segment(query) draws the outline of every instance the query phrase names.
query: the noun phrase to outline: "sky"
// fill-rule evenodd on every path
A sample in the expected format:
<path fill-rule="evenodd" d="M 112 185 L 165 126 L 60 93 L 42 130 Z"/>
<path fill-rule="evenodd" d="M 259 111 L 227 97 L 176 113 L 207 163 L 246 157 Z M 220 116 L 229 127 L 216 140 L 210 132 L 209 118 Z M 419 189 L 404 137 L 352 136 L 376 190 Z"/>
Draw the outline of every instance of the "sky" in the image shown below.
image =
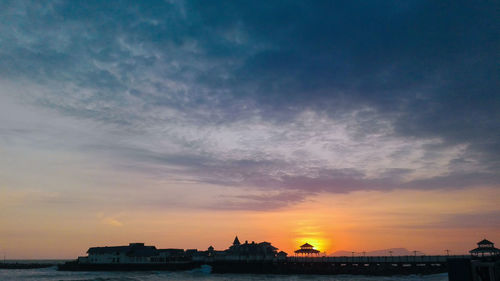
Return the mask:
<path fill-rule="evenodd" d="M 89 247 L 143 242 L 162 248 L 226 249 L 237 234 L 241 241 L 268 241 L 288 254 L 307 241 L 326 254 L 341 250 L 358 252 L 401 247 L 427 254 L 466 253 L 483 237 L 500 244 L 500 39 L 499 4 L 494 1 L 101 1 L 22 1 L 1 1 L 0 18 L 0 254 L 9 258 L 74 258 L 85 253 Z"/>

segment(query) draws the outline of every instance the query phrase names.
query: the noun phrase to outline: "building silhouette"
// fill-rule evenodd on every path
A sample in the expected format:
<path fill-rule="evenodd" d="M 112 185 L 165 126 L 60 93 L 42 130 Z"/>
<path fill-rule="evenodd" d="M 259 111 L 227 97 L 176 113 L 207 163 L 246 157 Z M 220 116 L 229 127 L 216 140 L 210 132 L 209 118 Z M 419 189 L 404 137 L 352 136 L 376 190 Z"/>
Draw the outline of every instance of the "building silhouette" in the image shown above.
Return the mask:
<path fill-rule="evenodd" d="M 483 239 L 477 243 L 478 247 L 474 249 L 469 251 L 473 256 L 493 256 L 500 255 L 500 249 L 494 247 L 494 243 L 486 239 Z"/>

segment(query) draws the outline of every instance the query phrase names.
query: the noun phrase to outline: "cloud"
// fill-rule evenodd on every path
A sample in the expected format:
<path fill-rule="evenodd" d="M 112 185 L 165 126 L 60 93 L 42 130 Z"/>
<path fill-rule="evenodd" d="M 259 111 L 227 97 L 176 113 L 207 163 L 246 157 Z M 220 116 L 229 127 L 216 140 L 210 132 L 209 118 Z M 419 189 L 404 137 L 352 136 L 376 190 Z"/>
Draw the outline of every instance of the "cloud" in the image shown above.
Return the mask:
<path fill-rule="evenodd" d="M 120 227 L 124 224 L 115 217 L 111 216 L 105 216 L 104 214 L 100 213 L 97 216 L 100 222 L 103 224 L 114 227 Z"/>
<path fill-rule="evenodd" d="M 117 9 L 116 4 L 62 1 L 42 5 L 36 2 L 11 1 L 0 12 L 1 21 L 10 23 L 0 27 L 2 48 L 0 52 L 0 101 L 6 101 L 0 108 L 0 145 L 5 151 L 13 143 L 36 150 L 69 151 L 93 156 L 95 162 L 104 163 L 114 169 L 154 176 L 155 180 L 228 186 L 251 191 L 239 206 L 260 209 L 279 207 L 302 200 L 301 193 L 333 192 L 341 193 L 364 190 L 465 188 L 485 185 L 499 186 L 500 151 L 499 78 L 497 65 L 499 40 L 495 30 L 496 16 L 488 3 L 449 2 L 357 3 L 295 1 L 265 5 L 249 2 L 205 4 L 197 1 L 181 2 L 136 3 Z"/>
<path fill-rule="evenodd" d="M 438 227 L 451 228 L 494 228 L 500 224 L 500 211 L 488 211 L 490 212 L 474 213 L 463 213 L 446 215 L 439 224 L 435 225 Z"/>
<path fill-rule="evenodd" d="M 485 211 L 474 211 L 466 212 L 448 213 L 432 214 L 432 221 L 415 223 L 397 224 L 397 227 L 401 227 L 413 229 L 477 229 L 479 231 L 486 232 L 490 229 L 495 229 L 498 224 L 499 226 L 500 218 L 500 211 L 496 210 L 489 210 Z M 392 228 L 396 226 L 393 224 Z"/>
<path fill-rule="evenodd" d="M 203 207 L 214 210 L 251 210 L 264 211 L 280 209 L 288 206 L 291 204 L 295 204 L 306 201 L 309 195 L 302 191 L 291 191 L 269 192 L 262 192 L 257 194 L 253 191 L 251 191 L 245 195 L 225 196 L 221 196 L 214 203 Z"/>

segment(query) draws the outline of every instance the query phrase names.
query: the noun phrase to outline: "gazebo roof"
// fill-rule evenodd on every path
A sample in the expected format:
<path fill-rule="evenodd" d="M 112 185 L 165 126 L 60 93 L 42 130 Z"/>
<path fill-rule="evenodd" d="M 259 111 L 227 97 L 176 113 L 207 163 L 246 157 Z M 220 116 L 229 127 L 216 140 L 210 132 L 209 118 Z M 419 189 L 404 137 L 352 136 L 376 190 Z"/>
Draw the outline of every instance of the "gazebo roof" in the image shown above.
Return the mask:
<path fill-rule="evenodd" d="M 490 254 L 499 255 L 500 253 L 500 249 L 494 247 L 494 243 L 486 239 L 484 239 L 477 243 L 478 247 L 474 249 L 469 251 L 472 254 Z"/>
<path fill-rule="evenodd" d="M 298 249 L 300 250 L 296 250 L 295 253 L 302 254 L 317 254 L 321 252 L 319 250 L 311 249 Z"/>
<path fill-rule="evenodd" d="M 486 239 L 484 239 L 482 240 L 476 244 L 480 245 L 485 245 L 494 244 L 494 243 Z"/>
<path fill-rule="evenodd" d="M 293 251 L 297 254 L 318 254 L 321 252 L 318 250 L 314 249 L 314 246 L 308 243 L 306 243 L 299 247 L 301 248 L 295 251 Z"/>
<path fill-rule="evenodd" d="M 472 255 L 476 255 L 479 256 L 480 254 L 484 256 L 484 255 L 488 256 L 489 255 L 500 255 L 500 249 L 494 247 L 494 243 L 486 239 L 483 239 L 477 243 L 478 247 L 469 251 Z"/>
<path fill-rule="evenodd" d="M 479 248 L 476 248 L 468 252 L 474 253 L 489 252 L 491 252 L 500 253 L 500 249 L 494 248 L 495 247 L 491 248 L 477 247 Z"/>

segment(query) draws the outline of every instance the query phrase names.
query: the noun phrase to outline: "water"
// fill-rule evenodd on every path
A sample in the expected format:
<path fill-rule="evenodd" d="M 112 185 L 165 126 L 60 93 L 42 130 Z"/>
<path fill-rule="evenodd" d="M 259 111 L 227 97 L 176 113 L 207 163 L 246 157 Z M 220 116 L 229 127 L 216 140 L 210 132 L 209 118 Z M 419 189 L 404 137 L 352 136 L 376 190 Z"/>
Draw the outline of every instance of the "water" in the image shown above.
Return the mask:
<path fill-rule="evenodd" d="M 71 272 L 57 271 L 55 266 L 50 268 L 14 270 L 10 269 L 0 269 L 0 281 L 50 281 L 54 280 L 61 281 L 157 281 L 161 280 L 178 281 L 247 281 L 267 280 L 268 281 L 447 281 L 448 277 L 446 273 L 442 274 L 423 276 L 418 276 L 414 275 L 408 276 L 382 277 L 338 275 L 336 276 L 300 275 L 268 275 L 234 274 L 212 274 L 207 271 L 202 269 L 183 272 L 154 271 L 148 272 Z"/>
<path fill-rule="evenodd" d="M 0 260 L 0 264 L 3 263 L 7 263 L 14 264 L 12 263 L 27 264 L 61 264 L 71 260 L 65 259 L 67 260 L 61 259 L 38 259 L 40 260 L 32 259 L 8 259 L 4 260 Z"/>

